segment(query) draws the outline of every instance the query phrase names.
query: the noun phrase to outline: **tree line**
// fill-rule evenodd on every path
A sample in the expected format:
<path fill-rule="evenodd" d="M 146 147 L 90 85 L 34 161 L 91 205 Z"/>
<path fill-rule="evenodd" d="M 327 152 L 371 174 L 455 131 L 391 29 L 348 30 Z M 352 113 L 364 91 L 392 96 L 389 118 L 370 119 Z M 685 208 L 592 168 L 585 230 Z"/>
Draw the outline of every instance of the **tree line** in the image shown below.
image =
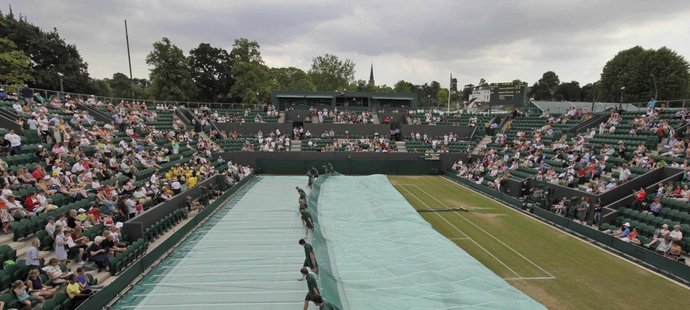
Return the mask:
<path fill-rule="evenodd" d="M 355 62 L 330 54 L 313 57 L 311 66 L 307 71 L 294 67 L 269 67 L 264 63 L 258 42 L 244 38 L 236 39 L 230 51 L 203 42 L 186 53 L 167 38 L 155 42 L 146 58 L 150 70 L 148 79 L 138 78 L 132 79 L 120 72 L 114 73 L 111 78 L 94 79 L 89 76 L 88 65 L 81 57 L 75 45 L 66 43 L 55 28 L 45 31 L 29 23 L 25 17 L 16 17 L 11 10 L 6 14 L 0 13 L 0 83 L 8 85 L 29 84 L 35 88 L 60 90 L 60 73 L 65 91 L 112 97 L 211 102 L 268 102 L 271 91 L 355 91 L 416 93 L 424 106 L 446 106 L 449 90 L 437 81 L 421 84 L 400 80 L 391 86 L 383 85 L 369 86 L 366 80 L 355 80 Z M 630 102 L 647 100 L 652 97 L 662 100 L 689 98 L 690 92 L 690 67 L 684 57 L 669 48 L 647 49 L 637 46 L 620 52 L 607 62 L 603 69 L 599 80 L 582 85 L 578 81 L 562 82 L 554 71 L 546 71 L 540 79 L 531 85 L 528 96 L 537 100 Z M 467 87 L 459 92 L 451 91 L 452 102 L 467 100 L 472 89 Z M 478 84 L 487 83 L 483 79 Z"/>

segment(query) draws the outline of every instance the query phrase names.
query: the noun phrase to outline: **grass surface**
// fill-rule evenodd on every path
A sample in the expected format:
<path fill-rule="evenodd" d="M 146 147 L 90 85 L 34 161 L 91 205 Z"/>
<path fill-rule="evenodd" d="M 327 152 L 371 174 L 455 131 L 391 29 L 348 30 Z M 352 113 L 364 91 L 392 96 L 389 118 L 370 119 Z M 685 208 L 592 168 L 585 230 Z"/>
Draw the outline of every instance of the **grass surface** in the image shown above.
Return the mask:
<path fill-rule="evenodd" d="M 424 176 L 406 177 L 390 176 L 390 181 L 401 194 L 418 210 L 452 208 L 460 206 L 470 209 L 470 212 L 424 212 L 420 213 L 432 226 L 513 286 L 519 289 L 550 309 L 619 309 L 623 307 L 632 309 L 673 308 L 684 305 L 690 305 L 690 289 L 649 271 L 516 211 L 441 177 Z"/>

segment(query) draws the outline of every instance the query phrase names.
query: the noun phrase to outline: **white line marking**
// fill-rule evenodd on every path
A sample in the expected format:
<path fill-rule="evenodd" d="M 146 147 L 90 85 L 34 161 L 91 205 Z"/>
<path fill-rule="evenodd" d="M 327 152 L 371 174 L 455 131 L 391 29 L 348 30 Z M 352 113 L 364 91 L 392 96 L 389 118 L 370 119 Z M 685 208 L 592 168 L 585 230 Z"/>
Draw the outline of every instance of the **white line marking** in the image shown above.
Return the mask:
<path fill-rule="evenodd" d="M 183 293 L 185 296 L 194 295 L 215 295 L 238 294 L 264 294 L 287 293 L 301 293 L 305 290 L 296 291 L 292 290 L 288 290 L 286 291 L 267 291 L 245 292 L 233 292 L 229 291 L 227 292 L 185 292 Z M 178 296 L 182 293 L 163 293 L 140 294 L 135 294 L 133 295 L 139 297 L 154 296 Z"/>
<path fill-rule="evenodd" d="M 555 278 L 554 276 L 532 261 L 514 249 L 497 238 L 491 234 L 462 215 L 455 211 L 452 211 L 452 213 L 457 215 L 470 224 L 474 226 L 479 230 L 483 232 L 487 235 L 501 244 L 536 267 L 543 272 L 549 276 Z M 439 203 L 446 207 L 448 207 L 447 205 L 425 191 L 418 186 L 414 185 L 416 188 Z"/>
<path fill-rule="evenodd" d="M 254 302 L 232 303 L 205 303 L 183 304 L 177 304 L 145 305 L 121 306 L 121 308 L 158 308 L 179 307 L 183 307 L 191 309 L 200 307 L 205 306 L 237 306 L 241 305 L 245 306 L 258 305 L 301 305 L 304 303 L 301 301 L 299 302 L 267 302 L 269 303 L 261 302 Z"/>
<path fill-rule="evenodd" d="M 456 230 L 464 235 L 493 258 L 501 264 L 518 277 L 522 277 L 520 275 L 508 266 L 503 262 L 482 246 L 478 243 L 472 239 L 455 225 L 449 221 L 439 214 L 435 213 L 437 215 L 446 222 L 450 225 Z M 415 195 L 403 186 L 399 187 L 406 191 L 412 196 L 427 207 L 427 209 L 431 209 L 429 205 Z"/>
<path fill-rule="evenodd" d="M 151 277 L 163 277 L 167 276 L 174 277 L 205 276 L 215 276 L 238 275 L 258 275 L 291 274 L 295 274 L 292 271 L 288 272 L 284 272 L 279 272 L 226 272 L 218 273 L 220 272 L 208 273 L 189 273 L 191 274 L 178 273 L 163 275 L 156 274 Z M 208 282 L 211 283 L 218 283 L 216 282 Z"/>
<path fill-rule="evenodd" d="M 509 278 L 503 278 L 503 280 L 553 280 L 557 278 L 552 276 L 550 277 L 527 277 Z"/>

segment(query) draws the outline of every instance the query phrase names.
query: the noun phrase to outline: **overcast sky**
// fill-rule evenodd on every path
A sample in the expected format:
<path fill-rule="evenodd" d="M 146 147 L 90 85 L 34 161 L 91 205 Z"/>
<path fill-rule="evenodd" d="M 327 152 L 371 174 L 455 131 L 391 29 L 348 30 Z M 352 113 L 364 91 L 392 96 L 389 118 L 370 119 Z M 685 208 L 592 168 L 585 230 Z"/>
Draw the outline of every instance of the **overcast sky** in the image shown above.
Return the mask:
<path fill-rule="evenodd" d="M 356 79 L 368 80 L 369 66 L 373 61 L 376 83 L 392 85 L 401 78 L 417 84 L 437 80 L 445 86 L 450 72 L 459 77 L 460 84 L 476 83 L 481 77 L 492 83 L 518 79 L 532 83 L 548 70 L 556 71 L 562 81 L 578 80 L 582 85 L 598 79 L 604 64 L 620 50 L 639 45 L 645 48 L 669 47 L 685 57 L 690 58 L 690 0 L 645 1 L 585 0 L 574 1 L 534 0 L 528 1 L 430 0 L 417 1 L 379 0 L 322 1 L 314 0 L 215 0 L 112 0 L 0 0 L 0 10 L 6 13 L 10 4 L 16 14 L 26 16 L 30 22 L 46 30 L 56 27 L 65 41 L 75 44 L 88 65 L 91 76 L 97 78 L 109 77 L 116 72 L 128 73 L 123 19 L 128 21 L 134 77 L 148 77 L 149 68 L 144 61 L 154 42 L 165 36 L 187 53 L 203 41 L 230 51 L 234 39 L 242 37 L 258 41 L 266 64 L 273 67 L 292 66 L 308 70 L 313 57 L 328 53 L 356 62 Z"/>

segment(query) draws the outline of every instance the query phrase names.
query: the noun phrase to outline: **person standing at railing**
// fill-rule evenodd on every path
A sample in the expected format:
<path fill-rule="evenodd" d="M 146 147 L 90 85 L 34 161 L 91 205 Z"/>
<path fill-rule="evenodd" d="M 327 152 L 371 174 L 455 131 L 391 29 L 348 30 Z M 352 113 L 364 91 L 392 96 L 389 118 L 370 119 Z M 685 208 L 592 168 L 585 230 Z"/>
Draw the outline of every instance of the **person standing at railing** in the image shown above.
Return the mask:
<path fill-rule="evenodd" d="M 4 139 L 10 142 L 10 151 L 11 155 L 18 155 L 22 153 L 21 141 L 21 137 L 20 136 L 16 134 L 14 130 L 10 130 L 10 132 L 5 135 Z"/>
<path fill-rule="evenodd" d="M 25 84 L 23 89 L 21 90 L 22 96 L 24 101 L 30 104 L 33 104 L 34 90 L 31 88 L 26 84 Z"/>

